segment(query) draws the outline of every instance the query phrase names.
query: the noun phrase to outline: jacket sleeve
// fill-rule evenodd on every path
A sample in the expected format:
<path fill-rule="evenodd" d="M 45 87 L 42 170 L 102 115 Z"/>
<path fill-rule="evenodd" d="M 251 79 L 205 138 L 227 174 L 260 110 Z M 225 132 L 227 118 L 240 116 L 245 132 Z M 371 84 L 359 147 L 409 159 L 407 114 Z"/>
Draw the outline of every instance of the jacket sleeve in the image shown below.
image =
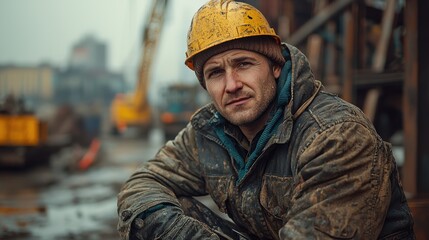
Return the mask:
<path fill-rule="evenodd" d="M 279 232 L 280 239 L 376 239 L 382 228 L 390 200 L 390 185 L 389 176 L 393 166 L 392 162 L 393 158 L 389 146 L 380 139 L 375 130 L 358 122 L 344 122 L 329 126 L 306 140 L 298 154 L 295 171 L 295 188 L 292 194 L 290 209 L 283 219 L 285 223 Z"/>
<path fill-rule="evenodd" d="M 175 140 L 167 142 L 159 151 L 154 158 L 145 163 L 136 171 L 131 176 L 126 182 L 118 195 L 118 212 L 119 216 L 118 229 L 121 239 L 130 239 L 129 233 L 131 229 L 131 225 L 136 216 L 150 208 L 160 204 L 170 205 L 180 207 L 179 203 L 176 196 L 196 196 L 206 194 L 205 189 L 205 182 L 201 174 L 197 153 L 195 139 L 195 133 L 190 124 L 179 133 Z"/>

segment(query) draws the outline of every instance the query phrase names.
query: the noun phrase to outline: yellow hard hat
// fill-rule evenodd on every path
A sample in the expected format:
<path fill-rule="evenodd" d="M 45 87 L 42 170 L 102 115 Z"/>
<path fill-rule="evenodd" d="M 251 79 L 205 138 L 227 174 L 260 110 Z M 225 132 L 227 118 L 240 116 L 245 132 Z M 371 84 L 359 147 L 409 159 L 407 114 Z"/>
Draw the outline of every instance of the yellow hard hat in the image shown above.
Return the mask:
<path fill-rule="evenodd" d="M 185 63 L 190 69 L 194 70 L 194 66 L 193 59 L 196 54 L 225 42 L 246 37 L 259 36 L 270 36 L 274 38 L 279 45 L 280 39 L 261 12 L 254 7 L 248 4 L 231 0 L 211 0 L 201 7 L 196 13 L 193 18 L 188 32 L 187 41 L 187 46 L 186 59 Z"/>

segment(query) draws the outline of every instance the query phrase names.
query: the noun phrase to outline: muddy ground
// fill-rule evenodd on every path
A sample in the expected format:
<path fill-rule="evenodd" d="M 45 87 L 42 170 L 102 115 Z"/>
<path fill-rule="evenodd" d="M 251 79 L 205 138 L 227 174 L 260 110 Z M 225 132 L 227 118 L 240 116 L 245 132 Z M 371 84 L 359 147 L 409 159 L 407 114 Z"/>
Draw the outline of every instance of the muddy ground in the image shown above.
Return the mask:
<path fill-rule="evenodd" d="M 95 162 L 88 169 L 79 169 L 75 160 L 71 156 L 80 149 L 67 149 L 49 160 L 43 161 L 39 165 L 26 168 L 0 168 L 0 239 L 4 240 L 11 239 L 17 240 L 22 239 L 40 239 L 44 240 L 53 239 L 118 239 L 116 228 L 117 219 L 116 208 L 116 196 L 121 186 L 137 166 L 155 154 L 163 140 L 158 134 L 154 133 L 147 140 L 135 137 L 126 137 L 114 138 L 110 136 L 101 138 L 101 147 Z"/>

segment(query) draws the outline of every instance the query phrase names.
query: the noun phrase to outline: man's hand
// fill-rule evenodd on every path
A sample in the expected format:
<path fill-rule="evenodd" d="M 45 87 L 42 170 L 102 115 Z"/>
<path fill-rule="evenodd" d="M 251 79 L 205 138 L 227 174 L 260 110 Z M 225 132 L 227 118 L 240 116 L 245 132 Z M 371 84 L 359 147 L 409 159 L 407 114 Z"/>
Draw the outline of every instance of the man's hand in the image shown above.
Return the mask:
<path fill-rule="evenodd" d="M 130 239 L 142 240 L 145 239 L 214 239 L 219 240 L 221 238 L 205 224 L 191 217 L 184 215 L 182 210 L 178 207 L 168 205 L 156 211 L 143 219 L 138 216 L 133 222 L 130 234 Z"/>

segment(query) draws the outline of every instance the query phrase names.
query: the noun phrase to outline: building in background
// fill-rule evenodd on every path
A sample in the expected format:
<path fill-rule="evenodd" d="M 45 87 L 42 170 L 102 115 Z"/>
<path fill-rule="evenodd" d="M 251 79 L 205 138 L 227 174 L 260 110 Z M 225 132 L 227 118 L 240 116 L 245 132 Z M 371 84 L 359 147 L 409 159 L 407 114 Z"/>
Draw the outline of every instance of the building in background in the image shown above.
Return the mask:
<path fill-rule="evenodd" d="M 93 35 L 87 35 L 79 41 L 72 47 L 71 54 L 69 60 L 68 68 L 72 69 L 89 70 L 106 70 L 107 50 L 106 44 L 97 40 Z"/>
<path fill-rule="evenodd" d="M 56 87 L 56 99 L 57 103 L 68 103 L 76 106 L 92 104 L 109 105 L 116 93 L 124 90 L 124 80 L 122 74 L 109 72 L 104 70 L 84 69 L 76 69 L 71 68 L 60 71 L 58 74 L 59 81 Z"/>
<path fill-rule="evenodd" d="M 61 104 L 66 103 L 76 106 L 86 106 L 95 104 L 103 106 L 109 105 L 113 98 L 115 93 L 124 91 L 125 85 L 124 76 L 120 73 L 114 73 L 108 70 L 106 66 L 107 58 L 107 51 L 106 44 L 98 40 L 90 35 L 86 35 L 72 47 L 67 68 L 59 72 L 58 81 L 56 88 L 56 101 Z"/>
<path fill-rule="evenodd" d="M 55 91 L 56 95 L 55 100 L 58 105 L 70 105 L 81 115 L 84 120 L 87 127 L 87 131 L 92 132 L 97 135 L 101 128 L 100 121 L 106 117 L 105 114 L 116 93 L 125 91 L 125 82 L 123 74 L 110 71 L 106 66 L 107 58 L 107 48 L 105 43 L 96 39 L 95 37 L 89 35 L 84 37 L 72 47 L 67 67 L 58 73 L 58 80 Z"/>
<path fill-rule="evenodd" d="M 116 93 L 125 91 L 125 81 L 122 73 L 112 72 L 106 66 L 108 49 L 105 43 L 96 39 L 95 37 L 89 35 L 84 37 L 72 46 L 67 66 L 63 69 L 46 64 L 35 66 L 18 66 L 12 65 L 0 66 L 0 103 L 8 97 L 12 96 L 22 102 L 25 108 L 40 115 L 44 118 L 48 118 L 53 115 L 56 109 L 66 105 L 71 107 L 85 119 L 94 119 L 95 116 L 100 119 L 110 104 Z M 95 132 L 99 130 L 92 130 Z"/>
<path fill-rule="evenodd" d="M 26 105 L 31 108 L 35 108 L 39 105 L 52 101 L 55 96 L 55 85 L 58 79 L 58 69 L 49 65 L 31 66 L 18 66 L 11 65 L 7 66 L 0 66 L 0 99 L 4 99 L 8 96 L 13 95 L 14 97 L 23 99 Z"/>

